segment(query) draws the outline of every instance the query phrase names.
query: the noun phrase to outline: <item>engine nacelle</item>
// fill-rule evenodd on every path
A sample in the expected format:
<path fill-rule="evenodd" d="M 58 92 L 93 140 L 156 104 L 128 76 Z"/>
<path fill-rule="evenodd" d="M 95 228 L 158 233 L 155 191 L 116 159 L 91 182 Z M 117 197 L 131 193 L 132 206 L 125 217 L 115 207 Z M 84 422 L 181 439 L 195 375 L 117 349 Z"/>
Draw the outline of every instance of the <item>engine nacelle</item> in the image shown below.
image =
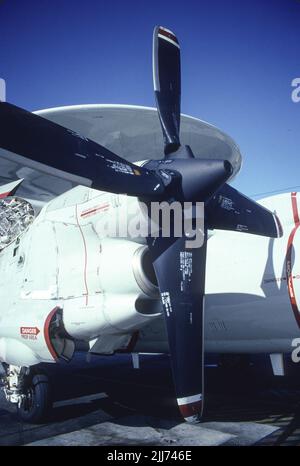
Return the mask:
<path fill-rule="evenodd" d="M 51 305 L 48 301 L 36 300 L 24 301 L 9 315 L 5 319 L 5 326 L 2 327 L 2 336 L 0 338 L 0 361 L 19 366 L 31 366 L 43 362 L 54 362 L 60 358 L 67 360 L 71 359 L 73 355 L 75 347 L 74 343 L 66 333 L 63 325 L 62 316 L 62 309 L 56 306 L 51 310 Z"/>
<path fill-rule="evenodd" d="M 142 293 L 150 298 L 159 298 L 159 295 L 156 278 L 152 263 L 150 259 L 150 254 L 147 247 L 127 240 L 119 239 L 110 239 L 106 238 L 101 245 L 101 257 L 100 266 L 103 273 L 101 273 L 101 283 L 104 293 L 121 294 L 136 294 L 140 295 Z"/>
<path fill-rule="evenodd" d="M 161 314 L 161 308 L 158 289 L 155 275 L 147 247 L 128 240 L 107 238 L 101 242 L 100 267 L 101 292 L 84 298 L 77 298 L 64 301 L 63 321 L 66 332 L 74 338 L 86 340 L 94 339 L 102 335 L 130 334 Z"/>
<path fill-rule="evenodd" d="M 38 356 L 29 346 L 18 340 L 13 338 L 0 338 L 0 362 L 4 362 L 15 365 L 30 366 L 37 364 L 41 361 Z"/>

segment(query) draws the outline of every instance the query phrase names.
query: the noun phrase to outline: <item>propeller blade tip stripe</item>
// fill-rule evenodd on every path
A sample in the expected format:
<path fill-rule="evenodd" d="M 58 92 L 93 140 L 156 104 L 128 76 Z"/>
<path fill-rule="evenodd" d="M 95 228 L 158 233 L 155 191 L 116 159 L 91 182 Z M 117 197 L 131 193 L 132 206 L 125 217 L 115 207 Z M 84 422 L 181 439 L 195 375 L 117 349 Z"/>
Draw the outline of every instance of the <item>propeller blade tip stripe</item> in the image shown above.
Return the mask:
<path fill-rule="evenodd" d="M 179 43 L 177 38 L 173 32 L 165 28 L 161 27 L 159 27 L 158 30 L 158 37 L 168 41 L 177 47 L 180 48 Z"/>
<path fill-rule="evenodd" d="M 184 405 L 196 402 L 202 400 L 202 393 L 186 397 L 177 398 L 178 405 Z"/>
<path fill-rule="evenodd" d="M 202 400 L 202 394 L 199 394 L 195 395 L 181 398 L 177 398 L 177 402 L 182 416 L 188 422 L 199 422 L 199 418 L 201 417 L 203 407 Z"/>

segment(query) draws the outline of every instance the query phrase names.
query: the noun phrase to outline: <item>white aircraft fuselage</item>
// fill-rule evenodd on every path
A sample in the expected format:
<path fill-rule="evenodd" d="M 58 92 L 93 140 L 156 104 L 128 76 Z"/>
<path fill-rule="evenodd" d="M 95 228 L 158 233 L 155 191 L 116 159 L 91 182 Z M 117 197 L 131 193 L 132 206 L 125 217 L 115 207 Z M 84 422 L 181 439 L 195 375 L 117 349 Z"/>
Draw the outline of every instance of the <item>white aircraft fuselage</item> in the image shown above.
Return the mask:
<path fill-rule="evenodd" d="M 74 348 L 73 339 L 88 341 L 92 352 L 108 354 L 121 349 L 154 352 L 168 351 L 158 291 L 147 260 L 147 248 L 140 238 L 111 238 L 103 236 L 103 226 L 114 219 L 129 220 L 139 212 L 139 204 L 136 198 L 106 193 L 80 186 L 61 195 L 45 205 L 39 214 L 23 234 L 0 252 L 0 297 L 2 308 L 0 315 L 0 361 L 19 366 L 29 366 L 42 362 L 54 362 L 60 357 L 71 359 Z M 266 198 L 260 203 L 277 214 L 283 227 L 283 236 L 279 239 L 271 239 L 238 232 L 212 231 L 208 241 L 205 308 L 205 347 L 207 352 L 228 353 L 284 353 L 292 351 L 292 339 L 299 337 L 300 269 L 297 253 L 300 249 L 300 243 L 297 193 L 287 193 Z"/>

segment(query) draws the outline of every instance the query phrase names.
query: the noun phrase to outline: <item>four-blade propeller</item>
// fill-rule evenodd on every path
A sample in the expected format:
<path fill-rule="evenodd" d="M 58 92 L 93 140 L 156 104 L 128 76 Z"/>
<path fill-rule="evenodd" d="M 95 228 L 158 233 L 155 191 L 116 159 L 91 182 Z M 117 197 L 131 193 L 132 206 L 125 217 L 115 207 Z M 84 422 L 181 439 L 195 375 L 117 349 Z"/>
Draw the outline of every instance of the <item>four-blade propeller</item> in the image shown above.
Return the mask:
<path fill-rule="evenodd" d="M 148 202 L 157 201 L 180 202 L 184 210 L 186 201 L 195 207 L 197 202 L 204 202 L 204 216 L 203 243 L 201 247 L 193 247 L 186 242 L 190 239 L 184 230 L 178 238 L 171 227 L 169 237 L 160 236 L 155 238 L 149 236 L 147 240 L 159 286 L 163 307 L 169 344 L 173 376 L 179 408 L 184 418 L 193 422 L 201 418 L 203 410 L 204 334 L 204 306 L 207 230 L 216 228 L 244 232 L 278 238 L 282 234 L 279 221 L 274 214 L 240 193 L 226 183 L 232 174 L 231 163 L 217 158 L 208 160 L 195 158 L 190 147 L 181 145 L 179 133 L 180 127 L 180 100 L 181 86 L 179 42 L 174 33 L 162 27 L 155 27 L 153 39 L 153 75 L 158 114 L 163 133 L 165 157 L 161 160 L 153 160 L 140 167 L 125 160 L 98 144 L 72 131 L 41 117 L 7 103 L 0 103 L 0 147 L 38 164 L 41 170 L 57 170 L 72 177 L 77 176 L 82 184 L 90 185 L 96 189 L 135 196 Z M 192 220 L 197 221 L 197 209 L 192 210 Z"/>
<path fill-rule="evenodd" d="M 168 167 L 178 171 L 182 176 L 181 188 L 184 192 L 183 199 L 194 203 L 201 201 L 205 203 L 204 216 L 205 220 L 203 244 L 201 247 L 187 247 L 185 234 L 180 238 L 147 238 L 161 294 L 167 330 L 175 389 L 179 408 L 184 418 L 191 422 L 200 421 L 203 412 L 204 372 L 204 305 L 205 283 L 207 228 L 214 228 L 241 231 L 278 238 L 282 234 L 279 222 L 275 215 L 253 201 L 244 196 L 225 182 L 230 178 L 232 171 L 231 164 L 217 159 L 211 160 L 195 159 L 191 147 L 181 146 L 179 134 L 180 122 L 180 47 L 177 38 L 171 31 L 157 26 L 154 31 L 153 46 L 153 68 L 154 86 L 159 116 L 165 143 L 165 161 L 150 161 L 145 167 L 155 169 Z M 173 198 L 179 199 L 179 190 Z"/>

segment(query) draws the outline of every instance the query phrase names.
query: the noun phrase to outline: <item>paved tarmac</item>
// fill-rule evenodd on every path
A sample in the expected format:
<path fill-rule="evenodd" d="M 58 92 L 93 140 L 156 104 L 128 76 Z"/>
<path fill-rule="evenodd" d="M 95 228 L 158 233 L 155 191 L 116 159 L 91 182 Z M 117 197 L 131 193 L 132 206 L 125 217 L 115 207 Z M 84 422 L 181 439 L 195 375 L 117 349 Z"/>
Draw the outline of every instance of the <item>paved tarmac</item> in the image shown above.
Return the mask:
<path fill-rule="evenodd" d="M 130 355 L 100 356 L 93 356 L 88 364 L 84 352 L 78 352 L 73 362 L 69 364 L 51 365 L 43 365 L 52 381 L 54 406 L 47 423 L 40 425 L 24 424 L 19 420 L 14 406 L 6 403 L 1 393 L 0 400 L 0 445 L 158 445 L 162 446 L 197 445 L 300 445 L 300 367 L 292 366 L 287 377 L 273 377 L 268 359 L 264 355 L 253 358 L 251 364 L 234 361 L 218 367 L 210 363 L 206 368 L 206 408 L 204 422 L 195 426 L 183 423 L 179 415 L 175 401 L 168 357 L 164 355 L 142 356 L 139 370 L 133 369 Z M 213 357 L 211 363 L 217 362 Z"/>

